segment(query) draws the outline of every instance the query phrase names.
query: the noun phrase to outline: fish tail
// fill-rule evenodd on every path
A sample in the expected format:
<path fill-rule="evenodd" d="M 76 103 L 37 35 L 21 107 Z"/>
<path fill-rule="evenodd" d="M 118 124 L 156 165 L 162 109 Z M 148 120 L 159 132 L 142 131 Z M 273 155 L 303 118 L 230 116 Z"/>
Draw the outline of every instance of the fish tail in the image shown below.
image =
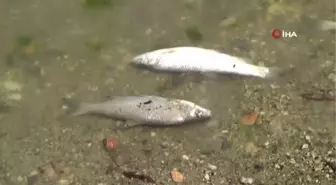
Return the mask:
<path fill-rule="evenodd" d="M 74 109 L 74 110 L 71 114 L 71 116 L 77 116 L 85 114 L 90 113 L 92 109 L 91 108 L 90 104 L 85 103 L 82 103 L 78 104 L 78 105 L 76 109 Z"/>
<path fill-rule="evenodd" d="M 322 31 L 336 30 L 336 22 L 327 20 L 323 20 L 325 21 L 321 21 L 319 25 L 319 29 L 324 30 Z"/>
<path fill-rule="evenodd" d="M 273 78 L 285 75 L 286 74 L 293 69 L 295 68 L 284 69 L 286 68 L 273 67 L 269 67 L 271 68 L 268 68 L 268 72 L 266 74 L 264 78 Z"/>
<path fill-rule="evenodd" d="M 63 104 L 67 107 L 66 114 L 66 115 L 71 116 L 77 116 L 89 113 L 91 111 L 90 104 L 84 103 L 80 103 L 74 100 L 70 99 L 63 99 Z"/>

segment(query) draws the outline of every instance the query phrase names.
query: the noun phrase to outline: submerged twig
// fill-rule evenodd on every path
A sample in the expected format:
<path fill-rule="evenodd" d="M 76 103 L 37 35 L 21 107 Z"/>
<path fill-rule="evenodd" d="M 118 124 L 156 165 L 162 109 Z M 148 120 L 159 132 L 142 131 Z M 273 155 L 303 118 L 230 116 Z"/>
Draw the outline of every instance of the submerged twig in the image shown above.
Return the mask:
<path fill-rule="evenodd" d="M 149 176 L 141 174 L 137 174 L 136 172 L 128 171 L 123 170 L 121 167 L 132 163 L 132 161 L 130 161 L 126 163 L 120 164 L 118 165 L 113 156 L 111 154 L 110 157 L 114 165 L 114 168 L 113 165 L 111 165 L 107 168 L 106 173 L 107 174 L 112 173 L 110 172 L 116 171 L 120 173 L 124 176 L 130 179 L 138 179 L 144 182 L 149 183 L 155 183 L 155 180 Z"/>
<path fill-rule="evenodd" d="M 138 179 L 144 182 L 149 183 L 155 183 L 154 179 L 149 176 L 141 174 L 137 174 L 136 172 L 128 171 L 124 171 L 122 174 L 126 177 L 132 179 Z"/>
<path fill-rule="evenodd" d="M 331 95 L 329 90 L 325 90 L 321 89 L 323 90 L 318 90 L 320 91 L 319 93 L 315 92 L 301 93 L 300 96 L 308 100 L 321 101 L 335 101 L 336 99 L 335 95 Z"/>

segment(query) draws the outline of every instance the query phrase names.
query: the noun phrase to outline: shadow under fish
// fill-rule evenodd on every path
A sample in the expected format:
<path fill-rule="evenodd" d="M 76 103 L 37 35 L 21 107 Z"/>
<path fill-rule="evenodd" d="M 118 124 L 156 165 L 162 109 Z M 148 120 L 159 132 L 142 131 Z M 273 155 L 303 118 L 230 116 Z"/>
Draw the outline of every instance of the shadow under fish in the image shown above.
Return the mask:
<path fill-rule="evenodd" d="M 124 120 L 125 125 L 123 127 L 119 127 L 114 130 L 121 131 L 126 131 L 130 129 L 139 128 L 147 128 L 151 129 L 160 128 L 185 128 L 190 126 L 201 125 L 210 120 L 210 118 L 205 119 L 199 120 L 185 122 L 182 124 L 172 124 L 162 125 L 150 123 L 140 123 Z"/>
<path fill-rule="evenodd" d="M 107 117 L 114 120 L 120 120 L 126 122 L 128 126 L 120 129 L 122 130 L 141 126 L 152 127 L 172 127 L 192 123 L 203 122 L 210 119 L 212 115 L 210 110 L 202 107 L 192 102 L 184 100 L 178 99 L 155 96 L 150 96 L 131 96 L 115 97 L 109 100 L 99 103 L 77 103 L 68 99 L 63 100 L 66 105 L 71 108 L 67 112 L 67 116 L 78 116 L 88 114 L 98 115 L 100 116 Z"/>
<path fill-rule="evenodd" d="M 156 90 L 159 92 L 162 92 L 167 90 L 176 88 L 180 86 L 185 82 L 187 78 L 187 74 L 185 73 L 180 72 L 176 72 L 158 71 L 153 69 L 148 67 L 148 66 L 140 64 L 131 63 L 130 66 L 131 66 L 135 69 L 137 73 L 142 73 L 145 71 L 149 72 L 155 75 L 164 75 L 166 78 L 165 82 L 157 87 L 156 86 Z"/>

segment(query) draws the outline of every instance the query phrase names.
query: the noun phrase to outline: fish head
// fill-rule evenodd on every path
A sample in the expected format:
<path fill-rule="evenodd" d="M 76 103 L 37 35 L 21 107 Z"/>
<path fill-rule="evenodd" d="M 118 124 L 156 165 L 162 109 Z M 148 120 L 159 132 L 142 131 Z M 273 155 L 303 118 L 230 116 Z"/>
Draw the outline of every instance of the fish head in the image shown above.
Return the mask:
<path fill-rule="evenodd" d="M 197 120 L 203 120 L 211 118 L 212 114 L 210 109 L 209 111 L 208 109 L 195 105 L 197 106 L 194 106 L 194 107 L 190 113 L 190 116 L 193 118 Z"/>
<path fill-rule="evenodd" d="M 198 121 L 210 119 L 212 117 L 212 113 L 211 110 L 204 108 L 191 102 L 186 101 L 182 100 L 179 101 L 184 104 L 186 111 L 187 109 L 185 116 L 186 121 Z"/>

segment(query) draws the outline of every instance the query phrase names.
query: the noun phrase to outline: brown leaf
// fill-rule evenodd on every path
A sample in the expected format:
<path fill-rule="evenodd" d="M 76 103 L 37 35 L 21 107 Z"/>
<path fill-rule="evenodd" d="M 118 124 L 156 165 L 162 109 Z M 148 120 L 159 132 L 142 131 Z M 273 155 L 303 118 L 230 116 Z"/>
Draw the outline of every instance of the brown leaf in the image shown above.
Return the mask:
<path fill-rule="evenodd" d="M 259 115 L 258 113 L 254 112 L 255 113 L 250 113 L 245 115 L 241 118 L 240 123 L 244 125 L 251 125 L 255 124 L 256 121 Z"/>
<path fill-rule="evenodd" d="M 184 183 L 186 179 L 184 175 L 176 169 L 173 169 L 171 172 L 171 176 L 173 181 L 177 183 Z"/>

